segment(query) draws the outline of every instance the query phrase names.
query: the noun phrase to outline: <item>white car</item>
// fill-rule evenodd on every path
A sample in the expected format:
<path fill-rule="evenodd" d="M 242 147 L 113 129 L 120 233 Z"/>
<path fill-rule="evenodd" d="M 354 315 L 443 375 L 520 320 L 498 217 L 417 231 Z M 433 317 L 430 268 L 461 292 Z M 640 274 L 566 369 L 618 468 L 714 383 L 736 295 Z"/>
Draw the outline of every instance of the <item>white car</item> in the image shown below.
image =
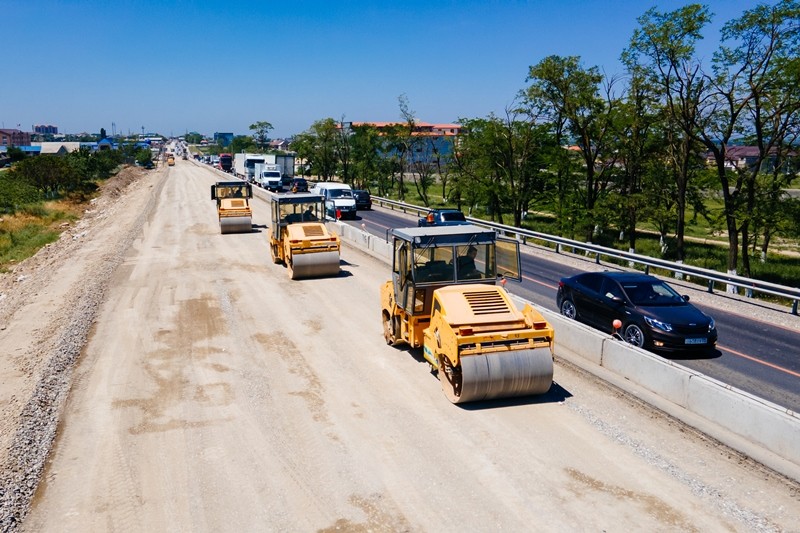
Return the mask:
<path fill-rule="evenodd" d="M 309 192 L 323 196 L 325 200 L 326 210 L 331 217 L 336 218 L 356 218 L 356 202 L 351 187 L 346 184 L 335 182 L 319 182 Z"/>

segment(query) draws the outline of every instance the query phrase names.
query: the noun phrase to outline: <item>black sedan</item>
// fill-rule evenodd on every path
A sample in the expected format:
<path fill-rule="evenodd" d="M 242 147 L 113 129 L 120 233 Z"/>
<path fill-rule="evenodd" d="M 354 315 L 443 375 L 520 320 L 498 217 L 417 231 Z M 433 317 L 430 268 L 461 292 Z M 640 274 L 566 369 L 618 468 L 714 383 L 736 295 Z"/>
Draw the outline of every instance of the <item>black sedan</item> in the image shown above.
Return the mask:
<path fill-rule="evenodd" d="M 638 273 L 618 272 L 598 272 L 581 274 L 561 279 L 557 294 L 557 306 L 564 317 L 578 320 L 603 331 L 613 332 L 615 319 L 621 322 L 619 332 L 624 340 L 634 345 L 655 351 L 668 351 L 711 350 L 717 342 L 717 332 L 714 320 L 688 302 L 689 296 L 682 296 L 666 283 L 653 276 Z"/>
<path fill-rule="evenodd" d="M 356 205 L 356 210 L 370 210 L 372 205 L 371 196 L 369 192 L 365 190 L 353 190 L 353 195 L 355 199 Z"/>
<path fill-rule="evenodd" d="M 308 192 L 309 190 L 308 182 L 303 178 L 294 178 L 290 185 L 290 190 L 293 192 Z"/>

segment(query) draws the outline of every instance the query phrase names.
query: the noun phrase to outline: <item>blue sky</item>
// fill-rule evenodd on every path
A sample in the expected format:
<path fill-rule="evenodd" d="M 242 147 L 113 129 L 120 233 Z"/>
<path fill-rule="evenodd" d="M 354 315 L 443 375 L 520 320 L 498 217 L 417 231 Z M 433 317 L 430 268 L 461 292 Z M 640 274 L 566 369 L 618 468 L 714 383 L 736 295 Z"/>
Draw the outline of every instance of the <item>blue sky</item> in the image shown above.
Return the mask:
<path fill-rule="evenodd" d="M 609 75 L 623 73 L 618 59 L 637 24 L 636 19 L 651 7 L 668 12 L 691 2 L 685 1 L 595 1 L 557 0 L 503 1 L 441 0 L 392 2 L 355 0 L 290 1 L 18 0 L 0 0 L 0 31 L 5 48 L 0 65 L 3 81 L 0 96 L 1 126 L 29 130 L 33 124 L 54 124 L 67 133 L 108 131 L 127 132 L 155 131 L 169 136 L 194 131 L 209 135 L 216 131 L 250 135 L 249 125 L 262 119 L 274 124 L 273 137 L 284 137 L 307 130 L 314 121 L 328 117 L 350 121 L 392 121 L 400 119 L 398 97 L 404 94 L 419 121 L 443 123 L 501 112 L 524 86 L 529 67 L 549 55 L 580 56 L 585 67 L 598 66 Z M 707 58 L 718 43 L 718 27 L 757 3 L 740 0 L 704 2 L 715 15 L 714 24 L 707 29 L 702 49 Z"/>

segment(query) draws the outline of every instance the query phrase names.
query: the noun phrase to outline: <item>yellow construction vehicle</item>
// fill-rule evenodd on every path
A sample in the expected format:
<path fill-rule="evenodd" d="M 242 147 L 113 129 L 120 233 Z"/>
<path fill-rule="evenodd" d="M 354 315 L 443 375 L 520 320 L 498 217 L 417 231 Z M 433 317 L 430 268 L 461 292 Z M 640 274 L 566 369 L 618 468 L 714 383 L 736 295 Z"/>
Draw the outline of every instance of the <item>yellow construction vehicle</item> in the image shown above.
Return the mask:
<path fill-rule="evenodd" d="M 288 267 L 290 278 L 294 280 L 302 278 L 338 275 L 340 271 L 340 240 L 336 233 L 329 231 L 324 224 L 324 197 L 308 193 L 284 194 L 270 194 L 271 206 L 270 249 L 273 263 L 284 264 Z"/>
<path fill-rule="evenodd" d="M 414 348 L 423 347 L 423 356 L 437 373 L 445 396 L 454 403 L 546 393 L 551 388 L 553 373 L 554 329 L 529 303 L 519 312 L 503 287 L 505 280 L 521 281 L 519 242 L 499 238 L 495 232 L 473 225 L 439 227 L 399 228 L 390 231 L 393 238 L 393 261 L 392 280 L 385 283 L 381 291 L 383 331 L 387 344 L 407 344 Z"/>
<path fill-rule="evenodd" d="M 249 201 L 252 197 L 252 186 L 245 182 L 237 181 L 219 182 L 211 186 L 211 199 L 216 201 L 221 234 L 248 232 L 252 231 L 252 212 Z"/>

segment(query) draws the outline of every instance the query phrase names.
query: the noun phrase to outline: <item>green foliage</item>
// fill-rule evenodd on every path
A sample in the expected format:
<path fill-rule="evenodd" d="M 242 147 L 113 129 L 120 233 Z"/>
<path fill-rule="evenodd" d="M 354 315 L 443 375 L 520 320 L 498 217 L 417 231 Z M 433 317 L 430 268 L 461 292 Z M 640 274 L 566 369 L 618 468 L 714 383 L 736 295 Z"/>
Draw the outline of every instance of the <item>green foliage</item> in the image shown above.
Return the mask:
<path fill-rule="evenodd" d="M 148 167 L 152 165 L 152 152 L 148 149 L 142 148 L 137 151 L 135 157 L 136 162 L 138 165 Z"/>
<path fill-rule="evenodd" d="M 7 154 L 11 162 L 14 163 L 22 160 L 26 158 L 26 154 L 23 150 L 19 148 L 14 146 L 7 147 Z"/>
<path fill-rule="evenodd" d="M 354 126 L 348 138 L 351 148 L 351 154 L 353 161 L 352 173 L 354 186 L 363 189 L 372 189 L 386 193 L 388 188 L 388 183 L 385 179 L 387 172 L 385 159 L 382 155 L 382 139 L 375 127 L 367 126 Z"/>
<path fill-rule="evenodd" d="M 21 180 L 35 187 L 47 198 L 53 198 L 57 196 L 60 190 L 65 190 L 75 182 L 75 171 L 66 158 L 50 154 L 45 154 L 28 158 L 14 165 L 11 174 L 15 179 Z"/>
<path fill-rule="evenodd" d="M 184 136 L 185 141 L 189 144 L 200 144 L 203 139 L 203 137 L 200 133 L 194 132 L 190 132 Z"/>
<path fill-rule="evenodd" d="M 22 208 L 23 206 L 39 202 L 43 199 L 43 195 L 36 187 L 24 180 L 14 176 L 11 172 L 0 173 L 0 212 L 7 213 L 12 213 Z"/>
<path fill-rule="evenodd" d="M 257 152 L 258 148 L 256 144 L 251 137 L 247 136 L 234 136 L 232 141 L 228 148 L 230 153 Z"/>
<path fill-rule="evenodd" d="M 326 118 L 313 123 L 309 130 L 296 136 L 294 140 L 293 145 L 298 157 L 306 160 L 308 174 L 317 176 L 324 181 L 328 181 L 335 175 L 339 165 L 339 159 L 337 149 L 340 134 L 338 125 L 334 119 Z"/>
<path fill-rule="evenodd" d="M 267 148 L 269 141 L 269 132 L 274 129 L 272 124 L 266 121 L 259 121 L 250 125 L 248 128 L 254 132 L 253 138 L 259 149 L 263 151 Z"/>

